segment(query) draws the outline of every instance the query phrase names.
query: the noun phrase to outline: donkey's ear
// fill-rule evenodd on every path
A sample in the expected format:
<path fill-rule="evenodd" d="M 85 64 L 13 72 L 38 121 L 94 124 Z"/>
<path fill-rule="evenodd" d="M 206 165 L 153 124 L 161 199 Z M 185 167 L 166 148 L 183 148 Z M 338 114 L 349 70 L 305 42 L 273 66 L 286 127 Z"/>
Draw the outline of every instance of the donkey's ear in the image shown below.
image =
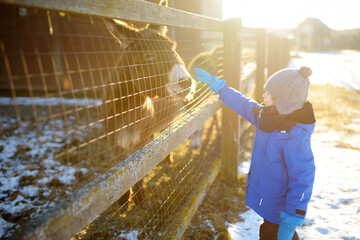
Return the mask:
<path fill-rule="evenodd" d="M 148 24 L 146 28 L 148 29 L 152 29 L 160 33 L 161 35 L 166 36 L 167 30 L 168 30 L 167 26 L 160 25 L 156 24 Z"/>
<path fill-rule="evenodd" d="M 124 48 L 128 47 L 131 43 L 133 43 L 137 36 L 138 29 L 132 27 L 125 22 L 118 20 L 104 19 L 105 24 L 112 35 L 121 45 Z"/>
<path fill-rule="evenodd" d="M 146 0 L 147 2 L 151 2 L 151 3 L 160 5 L 165 6 L 167 7 L 168 5 L 168 0 Z"/>
<path fill-rule="evenodd" d="M 148 24 L 146 28 L 153 29 L 160 33 L 161 35 L 166 36 L 166 34 L 168 30 L 167 26 L 160 25 L 154 24 Z M 154 3 L 156 2 L 160 2 L 158 4 L 165 7 L 168 7 L 168 0 L 147 0 Z"/>

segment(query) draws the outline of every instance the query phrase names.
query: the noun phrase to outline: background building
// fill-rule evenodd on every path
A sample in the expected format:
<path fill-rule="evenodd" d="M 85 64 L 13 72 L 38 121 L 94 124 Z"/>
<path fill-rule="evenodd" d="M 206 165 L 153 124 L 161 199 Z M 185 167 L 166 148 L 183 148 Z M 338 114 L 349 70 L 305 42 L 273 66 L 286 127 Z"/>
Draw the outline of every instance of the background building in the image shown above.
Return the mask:
<path fill-rule="evenodd" d="M 308 18 L 300 24 L 295 30 L 296 42 L 296 50 L 301 51 L 325 51 L 330 49 L 331 45 L 331 36 L 332 30 L 321 21 L 315 18 Z"/>

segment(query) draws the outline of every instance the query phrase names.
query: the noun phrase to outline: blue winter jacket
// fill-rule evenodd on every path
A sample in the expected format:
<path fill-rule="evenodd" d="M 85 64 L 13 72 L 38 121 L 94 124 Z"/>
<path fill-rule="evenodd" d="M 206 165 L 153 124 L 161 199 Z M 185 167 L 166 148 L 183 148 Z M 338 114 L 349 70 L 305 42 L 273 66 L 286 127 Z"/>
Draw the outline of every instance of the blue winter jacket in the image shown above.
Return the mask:
<path fill-rule="evenodd" d="M 253 100 L 245 97 L 239 92 L 226 86 L 220 91 L 220 98 L 225 105 L 229 107 L 257 128 L 253 146 L 250 169 L 248 173 L 246 195 L 246 204 L 261 216 L 268 221 L 276 224 L 280 224 L 280 211 L 284 211 L 288 214 L 302 218 L 305 218 L 308 203 L 309 203 L 312 191 L 315 173 L 314 159 L 310 143 L 310 139 L 315 127 L 315 123 L 309 124 L 295 123 L 288 132 L 284 131 L 279 132 L 277 128 L 269 133 L 258 129 L 259 115 L 252 110 L 261 106 Z"/>

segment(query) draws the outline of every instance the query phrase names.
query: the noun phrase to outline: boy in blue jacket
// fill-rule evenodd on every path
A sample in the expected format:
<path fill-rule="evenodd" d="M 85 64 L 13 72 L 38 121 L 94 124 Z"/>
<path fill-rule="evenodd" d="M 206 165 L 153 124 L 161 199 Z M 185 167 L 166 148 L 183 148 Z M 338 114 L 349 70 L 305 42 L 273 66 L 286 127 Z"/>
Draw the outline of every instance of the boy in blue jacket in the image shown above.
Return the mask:
<path fill-rule="evenodd" d="M 307 99 L 310 86 L 309 78 L 312 73 L 311 69 L 306 66 L 299 69 L 283 69 L 273 74 L 264 85 L 266 91 L 263 96 L 265 106 L 260 105 L 252 99 L 245 97 L 238 91 L 227 86 L 225 82 L 201 69 L 195 68 L 196 79 L 208 84 L 210 89 L 219 95 L 224 104 L 232 109 L 256 127 L 256 133 L 254 141 L 250 168 L 247 179 L 246 204 L 261 216 L 264 220 L 260 227 L 259 234 L 261 240 L 279 239 L 284 240 L 299 239 L 296 231 L 296 226 L 302 225 L 306 214 L 312 191 L 315 173 L 314 159 L 310 142 L 315 125 L 315 118 L 312 105 Z"/>

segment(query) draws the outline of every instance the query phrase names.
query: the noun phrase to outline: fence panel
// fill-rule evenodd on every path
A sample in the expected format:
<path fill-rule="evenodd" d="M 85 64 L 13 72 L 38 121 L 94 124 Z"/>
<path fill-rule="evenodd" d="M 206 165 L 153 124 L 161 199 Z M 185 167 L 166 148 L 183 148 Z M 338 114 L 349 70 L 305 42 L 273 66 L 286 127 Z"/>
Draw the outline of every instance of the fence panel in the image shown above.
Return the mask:
<path fill-rule="evenodd" d="M 180 56 L 174 51 L 174 42 L 157 32 L 163 29 L 156 27 L 140 32 L 94 16 L 77 15 L 62 12 L 2 5 L 2 26 L 12 26 L 1 28 L 1 85 L 3 90 L 1 127 L 3 167 L 9 180 L 1 181 L 7 194 L 2 209 L 4 217 L 15 226 L 21 226 L 20 234 L 24 238 L 57 238 L 70 237 L 92 221 L 154 168 L 166 156 L 219 109 L 220 105 L 210 98 L 211 94 L 202 86 L 197 89 Z M 157 190 L 159 199 L 153 200 L 164 203 L 155 206 L 150 200 L 151 209 L 174 212 L 175 206 L 167 207 L 166 199 L 175 195 L 174 203 L 182 199 L 174 194 L 176 187 L 169 187 L 166 191 Z M 193 172 L 198 164 L 192 160 L 175 164 L 179 178 L 174 177 L 175 181 L 183 181 L 188 176 L 201 176 Z M 148 177 L 133 189 L 133 199 L 138 201 L 139 206 L 145 204 L 146 197 L 141 196 L 147 183 L 152 184 Z M 146 210 L 150 218 L 143 217 L 143 221 L 152 222 L 162 215 Z M 118 207 L 118 212 L 125 211 L 130 203 Z M 9 208 L 19 202 L 24 203 L 17 208 Z M 183 192 L 185 197 L 189 195 L 189 188 Z M 159 221 L 152 226 L 160 226 Z M 165 164 L 166 169 L 173 165 Z M 157 134 L 168 127 L 167 131 Z M 37 217 L 37 221 L 29 221 Z"/>
<path fill-rule="evenodd" d="M 217 174 L 208 176 L 213 166 L 218 169 L 219 164 L 214 164 L 220 153 L 221 118 L 215 114 L 222 106 L 205 85 L 192 79 L 192 70 L 195 66 L 203 68 L 215 75 L 224 77 L 223 50 L 221 46 L 196 56 L 195 52 L 203 52 L 209 39 L 185 39 L 195 43 L 191 48 L 175 50 L 175 42 L 165 35 L 160 24 L 164 22 L 172 27 L 171 31 L 176 31 L 176 27 L 189 27 L 211 31 L 220 31 L 223 22 L 139 1 L 102 2 L 65 1 L 60 4 L 43 1 L 20 1 L 7 0 L 0 2 L 0 56 L 1 117 L 0 121 L 1 151 L 1 194 L 3 201 L 0 206 L 1 216 L 7 223 L 5 236 L 39 239 L 43 238 L 70 238 L 83 239 L 95 237 L 162 238 L 175 229 L 170 226 L 175 223 L 192 193 L 202 186 L 203 182 L 211 182 Z M 116 23 L 108 17 L 157 24 L 143 30 L 137 30 L 121 22 Z M 196 131 L 197 135 L 185 140 Z M 216 41 L 222 43 L 221 35 Z M 70 14 L 73 12 L 87 15 Z"/>

